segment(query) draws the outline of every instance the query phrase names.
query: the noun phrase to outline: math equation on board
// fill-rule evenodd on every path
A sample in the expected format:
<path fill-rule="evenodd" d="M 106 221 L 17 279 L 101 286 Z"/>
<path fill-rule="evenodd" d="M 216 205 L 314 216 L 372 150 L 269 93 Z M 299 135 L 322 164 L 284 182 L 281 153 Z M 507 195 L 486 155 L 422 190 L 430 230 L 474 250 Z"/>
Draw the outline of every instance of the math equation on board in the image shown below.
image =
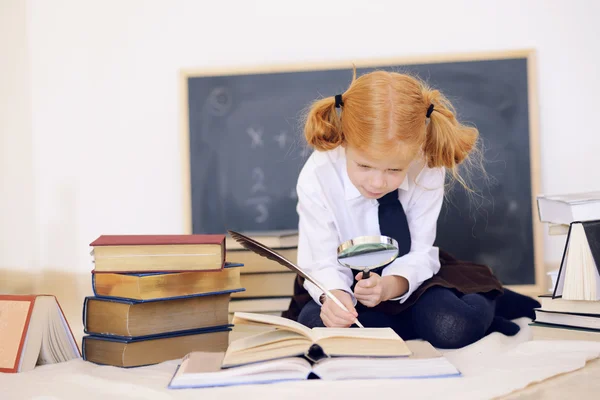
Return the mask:
<path fill-rule="evenodd" d="M 279 194 L 287 197 L 294 202 L 298 201 L 294 181 L 288 182 L 288 186 L 292 188 L 287 188 L 277 185 L 277 187 L 271 188 L 267 180 L 265 172 L 266 165 L 257 165 L 242 172 L 250 182 L 250 188 L 248 197 L 246 203 L 252 210 L 253 221 L 257 224 L 262 225 L 267 224 L 271 217 L 270 208 L 273 204 L 271 190 L 279 190 L 284 192 Z M 284 130 L 277 131 L 269 134 L 264 127 L 254 126 L 246 129 L 246 139 L 249 143 L 249 148 L 251 152 L 259 153 L 264 153 L 264 156 L 254 157 L 249 157 L 252 159 L 261 159 L 265 160 L 269 155 L 278 154 L 290 154 L 289 151 L 298 145 L 296 139 L 291 137 L 291 135 L 288 131 Z M 310 154 L 310 148 L 306 146 L 301 146 L 299 150 L 300 159 L 305 160 Z M 298 158 L 287 157 L 288 161 L 294 163 L 298 163 Z M 265 144 L 266 140 L 270 143 Z"/>

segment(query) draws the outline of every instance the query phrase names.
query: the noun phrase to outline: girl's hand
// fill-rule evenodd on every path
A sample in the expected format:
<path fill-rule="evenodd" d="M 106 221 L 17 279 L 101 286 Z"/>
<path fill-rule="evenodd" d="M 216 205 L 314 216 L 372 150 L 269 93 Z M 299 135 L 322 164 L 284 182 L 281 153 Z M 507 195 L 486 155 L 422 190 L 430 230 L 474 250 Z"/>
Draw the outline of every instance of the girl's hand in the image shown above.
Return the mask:
<path fill-rule="evenodd" d="M 358 315 L 355 309 L 351 295 L 345 291 L 335 289 L 337 290 L 331 290 L 332 294 L 336 297 L 345 305 L 349 312 L 346 312 L 333 301 L 326 297 L 322 304 L 320 316 L 326 327 L 346 328 L 351 326 Z"/>
<path fill-rule="evenodd" d="M 362 279 L 363 272 L 359 272 L 354 278 L 358 281 L 354 289 L 354 294 L 357 300 L 367 307 L 374 307 L 384 300 L 384 281 L 382 277 L 375 273 L 371 272 L 369 278 L 365 279 Z"/>

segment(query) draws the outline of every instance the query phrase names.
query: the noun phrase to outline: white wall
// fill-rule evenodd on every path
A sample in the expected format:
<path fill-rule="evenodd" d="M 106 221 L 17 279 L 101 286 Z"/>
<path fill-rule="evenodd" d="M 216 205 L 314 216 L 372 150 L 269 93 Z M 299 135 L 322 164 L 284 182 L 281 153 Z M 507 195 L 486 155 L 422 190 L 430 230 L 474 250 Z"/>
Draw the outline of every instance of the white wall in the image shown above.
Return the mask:
<path fill-rule="evenodd" d="M 537 50 L 540 115 L 541 189 L 545 192 L 565 192 L 600 188 L 600 169 L 594 166 L 600 143 L 600 131 L 592 123 L 598 108 L 600 50 L 597 17 L 600 13 L 600 3 L 594 0 L 414 1 L 238 1 L 110 0 L 96 1 L 64 0 L 24 2 L 1 0 L 3 17 L 10 22 L 11 35 L 0 38 L 3 56 L 0 93 L 2 138 L 1 268 L 34 268 L 45 272 L 51 285 L 60 285 L 70 273 L 79 273 L 76 298 L 89 292 L 89 243 L 102 233 L 178 233 L 184 231 L 180 147 L 180 97 L 178 75 L 180 68 L 245 66 L 297 62 L 325 61 L 529 48 Z M 562 240 L 546 238 L 546 261 L 556 263 L 560 257 Z M 16 69 L 3 61 L 15 57 Z"/>
<path fill-rule="evenodd" d="M 27 2 L 15 0 L 1 0 L 0 5 L 0 189 L 0 278 L 2 268 L 6 266 L 16 267 L 23 271 L 34 269 L 38 266 L 38 258 L 36 254 L 37 244 L 34 203 L 35 199 L 32 150 L 31 109 L 30 64 L 27 25 Z M 5 283 L 0 281 L 0 294 Z"/>

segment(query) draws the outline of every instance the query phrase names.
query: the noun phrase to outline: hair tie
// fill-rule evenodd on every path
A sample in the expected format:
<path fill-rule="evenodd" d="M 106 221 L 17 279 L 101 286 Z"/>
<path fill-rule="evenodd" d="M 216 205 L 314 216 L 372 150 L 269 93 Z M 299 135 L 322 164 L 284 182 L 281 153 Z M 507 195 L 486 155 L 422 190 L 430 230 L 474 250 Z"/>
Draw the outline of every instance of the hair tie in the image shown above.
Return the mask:
<path fill-rule="evenodd" d="M 335 94 L 335 107 L 337 108 L 341 108 L 339 107 L 344 105 L 344 104 L 342 100 L 342 96 L 341 94 L 337 94 L 336 96 Z"/>
<path fill-rule="evenodd" d="M 434 110 L 434 106 L 433 104 L 429 104 L 431 105 L 429 106 L 426 114 L 426 118 L 430 118 L 431 115 Z"/>

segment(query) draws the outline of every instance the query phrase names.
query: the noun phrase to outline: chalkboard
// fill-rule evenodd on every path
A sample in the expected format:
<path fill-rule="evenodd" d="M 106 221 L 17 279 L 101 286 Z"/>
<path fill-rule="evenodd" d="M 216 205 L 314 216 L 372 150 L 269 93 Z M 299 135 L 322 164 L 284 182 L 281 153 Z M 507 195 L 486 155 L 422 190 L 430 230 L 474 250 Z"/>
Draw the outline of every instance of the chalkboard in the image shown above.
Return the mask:
<path fill-rule="evenodd" d="M 192 233 L 223 233 L 228 229 L 249 231 L 298 228 L 295 186 L 299 172 L 311 151 L 304 144 L 302 132 L 302 115 L 314 99 L 343 92 L 352 80 L 351 62 L 344 65 L 291 67 L 226 73 L 194 71 L 183 73 L 185 149 L 184 164 L 188 184 L 186 221 Z M 459 119 L 477 127 L 485 147 L 485 167 L 489 179 L 475 176 L 472 183 L 479 194 L 471 197 L 457 185 L 450 191 L 439 218 L 436 245 L 459 258 L 489 265 L 505 285 L 525 285 L 538 289 L 543 272 L 534 198 L 538 188 L 537 125 L 531 51 L 514 53 L 440 58 L 430 61 L 393 61 L 356 63 L 358 75 L 376 69 L 414 73 L 448 96 L 457 109 Z"/>

